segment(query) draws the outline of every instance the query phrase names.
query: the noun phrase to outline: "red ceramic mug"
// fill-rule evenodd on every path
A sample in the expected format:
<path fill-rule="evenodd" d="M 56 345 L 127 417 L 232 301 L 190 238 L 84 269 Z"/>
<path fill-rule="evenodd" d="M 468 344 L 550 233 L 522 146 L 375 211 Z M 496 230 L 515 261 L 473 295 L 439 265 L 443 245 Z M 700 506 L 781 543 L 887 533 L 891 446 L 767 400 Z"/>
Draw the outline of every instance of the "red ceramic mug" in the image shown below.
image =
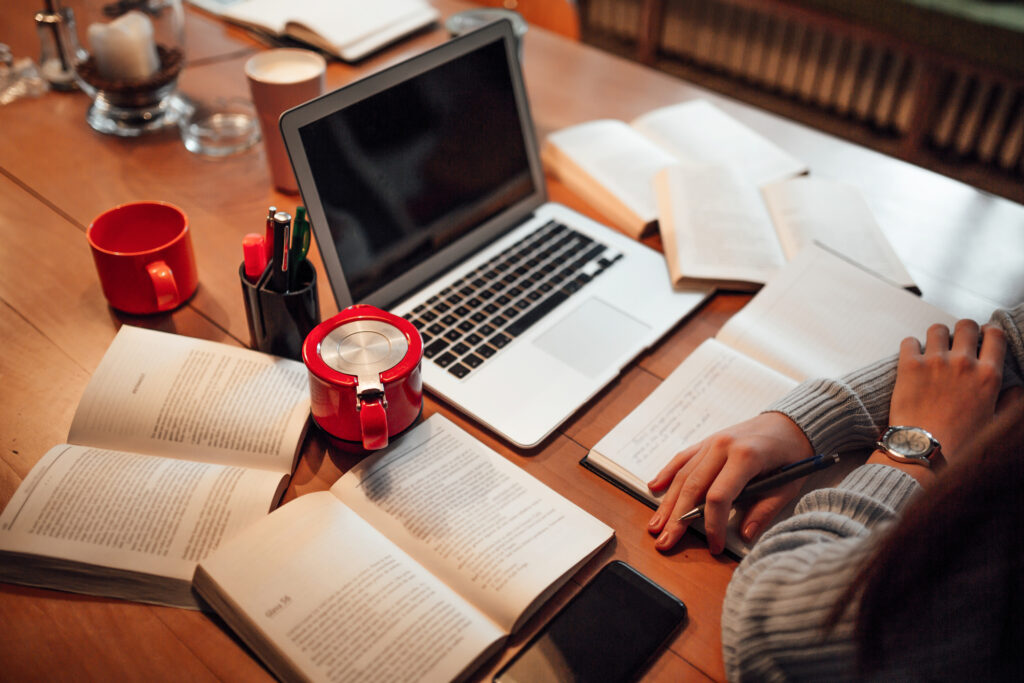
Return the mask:
<path fill-rule="evenodd" d="M 191 242 L 188 219 L 183 210 L 169 203 L 156 201 L 142 201 L 119 205 L 99 215 L 88 227 L 87 235 L 104 295 L 113 308 L 132 314 L 149 314 L 171 310 L 185 302 L 196 290 L 198 283 L 197 269 Z"/>
<path fill-rule="evenodd" d="M 344 441 L 359 442 L 367 449 L 378 449 L 387 446 L 389 439 L 410 426 L 420 414 L 422 406 L 421 362 L 423 351 L 422 340 L 416 328 L 406 320 L 369 305 L 353 305 L 315 327 L 304 341 L 302 355 L 309 372 L 312 415 L 317 424 L 329 434 Z"/>

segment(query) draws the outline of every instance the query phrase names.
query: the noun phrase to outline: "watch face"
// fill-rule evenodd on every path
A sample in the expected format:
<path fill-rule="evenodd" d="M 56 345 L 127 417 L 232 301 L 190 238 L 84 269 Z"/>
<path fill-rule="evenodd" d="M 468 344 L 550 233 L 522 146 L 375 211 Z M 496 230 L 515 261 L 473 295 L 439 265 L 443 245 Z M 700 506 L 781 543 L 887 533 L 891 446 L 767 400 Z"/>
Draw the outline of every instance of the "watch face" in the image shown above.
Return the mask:
<path fill-rule="evenodd" d="M 926 434 L 919 430 L 915 429 L 900 429 L 893 432 L 888 436 L 887 445 L 893 450 L 904 455 L 917 456 L 923 455 L 929 452 L 932 448 L 931 441 Z"/>

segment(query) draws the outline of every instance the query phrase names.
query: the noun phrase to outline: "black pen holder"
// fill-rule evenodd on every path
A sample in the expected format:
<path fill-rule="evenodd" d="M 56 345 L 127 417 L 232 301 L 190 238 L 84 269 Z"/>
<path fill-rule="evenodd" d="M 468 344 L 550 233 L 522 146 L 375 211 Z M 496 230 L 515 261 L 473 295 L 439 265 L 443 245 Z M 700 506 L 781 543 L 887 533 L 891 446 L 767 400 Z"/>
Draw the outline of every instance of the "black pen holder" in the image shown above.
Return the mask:
<path fill-rule="evenodd" d="M 279 292 L 269 289 L 271 267 L 267 269 L 257 283 L 250 282 L 245 275 L 244 262 L 239 269 L 239 273 L 250 336 L 250 344 L 253 349 L 301 361 L 302 346 L 306 336 L 320 321 L 319 301 L 316 284 L 316 271 L 308 259 L 299 261 L 295 288 L 287 292 Z"/>

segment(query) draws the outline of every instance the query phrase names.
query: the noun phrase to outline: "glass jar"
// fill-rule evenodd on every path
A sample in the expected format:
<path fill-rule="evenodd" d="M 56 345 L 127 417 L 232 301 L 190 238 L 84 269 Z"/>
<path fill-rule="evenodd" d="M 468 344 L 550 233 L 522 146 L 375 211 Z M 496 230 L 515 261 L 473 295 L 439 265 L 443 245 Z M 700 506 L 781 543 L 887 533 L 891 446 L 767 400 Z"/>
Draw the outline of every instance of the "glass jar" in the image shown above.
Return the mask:
<path fill-rule="evenodd" d="M 135 137 L 176 125 L 182 108 L 177 92 L 177 79 L 184 62 L 184 12 L 181 0 L 68 0 L 64 3 L 73 9 L 78 35 L 74 24 L 61 26 L 60 35 L 65 54 L 75 56 L 72 65 L 77 83 L 93 100 L 85 118 L 90 126 L 100 132 L 126 137 Z"/>

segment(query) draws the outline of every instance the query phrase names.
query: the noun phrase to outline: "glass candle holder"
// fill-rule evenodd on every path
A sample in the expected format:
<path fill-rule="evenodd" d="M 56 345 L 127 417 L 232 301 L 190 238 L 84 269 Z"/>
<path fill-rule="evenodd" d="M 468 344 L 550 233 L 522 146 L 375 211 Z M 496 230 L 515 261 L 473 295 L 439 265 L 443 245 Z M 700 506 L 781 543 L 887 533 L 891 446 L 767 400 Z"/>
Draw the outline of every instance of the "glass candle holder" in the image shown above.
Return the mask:
<path fill-rule="evenodd" d="M 181 0 L 69 0 L 77 23 L 77 33 L 74 25 L 62 24 L 60 33 L 65 55 L 74 55 L 72 65 L 77 83 L 93 100 L 85 118 L 90 126 L 100 132 L 125 137 L 134 137 L 176 126 L 183 106 L 177 95 L 177 79 L 184 62 L 184 12 Z"/>

